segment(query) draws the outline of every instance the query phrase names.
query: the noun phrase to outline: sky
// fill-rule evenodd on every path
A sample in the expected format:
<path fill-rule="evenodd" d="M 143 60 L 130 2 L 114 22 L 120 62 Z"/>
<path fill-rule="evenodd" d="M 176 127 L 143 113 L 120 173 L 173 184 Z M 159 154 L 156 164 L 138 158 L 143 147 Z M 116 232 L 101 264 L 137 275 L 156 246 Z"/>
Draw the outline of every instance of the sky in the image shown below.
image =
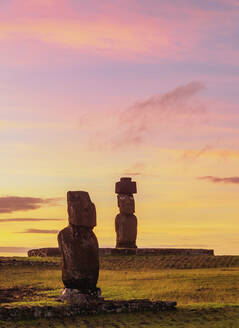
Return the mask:
<path fill-rule="evenodd" d="M 0 0 L 0 167 L 1 173 L 0 196 L 0 255 L 24 255 L 28 249 L 42 247 L 57 247 L 56 234 L 68 224 L 67 217 L 66 194 L 68 190 L 87 190 L 97 209 L 97 226 L 94 230 L 98 239 L 100 247 L 115 247 L 114 220 L 119 211 L 114 186 L 121 176 L 132 177 L 137 183 L 138 192 L 135 196 L 138 231 L 137 246 L 144 247 L 208 248 L 215 250 L 215 254 L 239 255 L 239 90 L 239 2 L 235 0 L 87 0 Z"/>

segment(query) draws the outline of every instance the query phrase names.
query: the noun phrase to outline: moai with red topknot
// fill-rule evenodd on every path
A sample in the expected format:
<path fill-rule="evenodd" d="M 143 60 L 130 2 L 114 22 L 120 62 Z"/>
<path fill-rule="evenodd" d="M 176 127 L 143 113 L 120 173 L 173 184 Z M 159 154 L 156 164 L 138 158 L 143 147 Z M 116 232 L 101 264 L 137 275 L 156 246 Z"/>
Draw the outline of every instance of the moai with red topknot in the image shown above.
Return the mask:
<path fill-rule="evenodd" d="M 133 194 L 137 193 L 136 182 L 130 180 L 133 179 L 126 177 L 122 177 L 120 181 L 116 183 L 115 188 L 115 192 L 117 195 L 118 202 L 118 206 L 121 212 L 116 216 L 115 222 L 116 240 L 116 248 L 137 248 L 136 244 L 137 232 L 137 218 L 134 214 L 135 210 L 135 204 Z"/>
<path fill-rule="evenodd" d="M 69 302 L 70 303 L 88 303 L 93 300 L 98 298 L 100 294 L 100 289 L 96 287 L 99 273 L 99 259 L 98 242 L 93 230 L 96 225 L 96 211 L 95 206 L 91 201 L 89 194 L 83 191 L 70 191 L 67 193 L 68 215 L 69 225 L 58 233 L 58 242 L 62 260 L 62 279 L 65 287 L 61 299 Z"/>

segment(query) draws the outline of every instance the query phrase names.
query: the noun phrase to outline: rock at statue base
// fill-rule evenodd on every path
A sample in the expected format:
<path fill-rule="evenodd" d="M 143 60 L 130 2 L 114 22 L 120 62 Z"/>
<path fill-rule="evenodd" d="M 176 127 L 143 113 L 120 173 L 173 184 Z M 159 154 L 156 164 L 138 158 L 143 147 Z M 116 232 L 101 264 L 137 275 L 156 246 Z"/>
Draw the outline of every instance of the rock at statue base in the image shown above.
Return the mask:
<path fill-rule="evenodd" d="M 136 182 L 131 181 L 131 178 L 121 178 L 119 182 L 116 183 L 115 191 L 118 193 L 117 197 L 118 201 L 118 205 L 120 212 L 116 217 L 115 221 L 116 241 L 116 248 L 137 248 L 136 244 L 137 232 L 137 217 L 133 214 L 135 211 L 135 205 L 133 193 L 137 193 Z"/>
<path fill-rule="evenodd" d="M 101 296 L 101 292 L 100 288 L 95 288 L 97 289 L 93 292 L 89 290 L 88 293 L 82 293 L 77 289 L 75 289 L 65 288 L 62 293 L 61 297 L 58 299 L 61 301 L 67 301 L 67 303 L 72 304 L 85 306 L 83 305 L 91 305 L 95 304 L 104 300 Z"/>
<path fill-rule="evenodd" d="M 92 230 L 96 223 L 96 213 L 94 204 L 91 201 L 88 193 L 83 191 L 71 191 L 67 193 L 69 221 L 70 225 L 58 233 L 58 242 L 62 260 L 62 280 L 68 295 L 70 290 L 77 290 L 78 294 L 97 295 L 97 284 L 99 272 L 99 251 L 98 242 L 96 237 Z"/>

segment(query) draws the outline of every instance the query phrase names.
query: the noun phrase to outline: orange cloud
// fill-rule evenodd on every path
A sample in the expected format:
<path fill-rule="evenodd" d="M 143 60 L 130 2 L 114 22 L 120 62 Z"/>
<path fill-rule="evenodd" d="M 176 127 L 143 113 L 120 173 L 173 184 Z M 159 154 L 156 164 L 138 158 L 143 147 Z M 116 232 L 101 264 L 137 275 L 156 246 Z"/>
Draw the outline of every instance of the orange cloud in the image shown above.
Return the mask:
<path fill-rule="evenodd" d="M 164 26 L 160 26 L 158 33 L 152 33 L 152 26 L 146 25 L 141 25 L 141 23 L 133 24 L 123 24 L 119 22 L 110 21 L 109 19 L 98 19 L 95 21 L 90 21 L 66 20 L 60 21 L 54 20 L 42 21 L 43 20 L 34 21 L 28 20 L 21 22 L 8 23 L 4 22 L 0 23 L 0 39 L 5 39 L 14 40 L 15 38 L 22 39 L 28 38 L 35 39 L 50 44 L 54 44 L 65 47 L 69 47 L 77 49 L 86 50 L 92 49 L 94 52 L 106 54 L 117 53 L 122 54 L 122 52 L 129 51 L 135 53 L 142 53 L 151 54 L 152 48 L 165 49 L 169 48 L 176 50 L 172 42 L 170 46 L 168 30 Z"/>
<path fill-rule="evenodd" d="M 207 145 L 206 146 L 198 150 L 188 150 L 184 152 L 183 156 L 183 160 L 191 161 L 195 161 L 196 160 L 200 157 L 205 155 L 212 147 L 213 146 Z"/>
<path fill-rule="evenodd" d="M 217 149 L 216 150 L 215 145 L 205 145 L 207 146 L 200 148 L 202 149 L 196 149 L 184 151 L 182 158 L 183 160 L 192 161 L 199 159 L 201 157 L 210 157 L 214 158 L 231 159 L 238 159 L 239 157 L 239 151 L 235 150 L 225 149 Z"/>
<path fill-rule="evenodd" d="M 43 229 L 28 229 L 20 233 L 29 233 L 44 234 L 56 234 L 60 231 L 59 230 L 55 230 Z"/>
<path fill-rule="evenodd" d="M 50 219 L 43 218 L 45 219 L 41 218 L 8 218 L 4 219 L 0 218 L 0 223 L 11 222 L 37 222 L 44 221 L 42 222 L 55 221 L 61 221 L 65 219 L 48 218 Z"/>
<path fill-rule="evenodd" d="M 73 123 L 74 122 L 65 120 L 64 122 L 58 120 L 49 122 L 50 121 L 43 121 L 39 122 L 39 121 L 30 120 L 24 119 L 26 120 L 0 120 L 0 127 L 1 131 L 6 130 L 10 131 L 12 129 L 16 131 L 19 130 L 30 130 L 34 129 L 35 131 L 38 130 L 43 131 L 49 130 L 47 131 L 58 130 L 65 131 L 74 129 L 75 128 Z"/>

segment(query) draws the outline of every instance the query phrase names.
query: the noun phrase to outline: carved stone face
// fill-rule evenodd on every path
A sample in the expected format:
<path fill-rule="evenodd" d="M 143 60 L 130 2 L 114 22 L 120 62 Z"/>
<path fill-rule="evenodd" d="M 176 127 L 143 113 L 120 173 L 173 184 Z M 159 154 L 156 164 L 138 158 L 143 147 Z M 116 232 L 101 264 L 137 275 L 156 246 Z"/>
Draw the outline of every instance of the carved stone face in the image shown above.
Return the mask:
<path fill-rule="evenodd" d="M 68 213 L 69 219 L 69 223 L 73 225 L 85 226 L 86 227 L 92 228 L 97 225 L 96 224 L 96 211 L 95 206 L 91 201 L 88 193 L 83 191 L 70 191 L 67 193 Z"/>
<path fill-rule="evenodd" d="M 133 195 L 125 195 L 119 194 L 117 198 L 118 198 L 118 205 L 120 209 L 120 213 L 125 214 L 133 214 L 135 211 L 135 204 Z"/>

